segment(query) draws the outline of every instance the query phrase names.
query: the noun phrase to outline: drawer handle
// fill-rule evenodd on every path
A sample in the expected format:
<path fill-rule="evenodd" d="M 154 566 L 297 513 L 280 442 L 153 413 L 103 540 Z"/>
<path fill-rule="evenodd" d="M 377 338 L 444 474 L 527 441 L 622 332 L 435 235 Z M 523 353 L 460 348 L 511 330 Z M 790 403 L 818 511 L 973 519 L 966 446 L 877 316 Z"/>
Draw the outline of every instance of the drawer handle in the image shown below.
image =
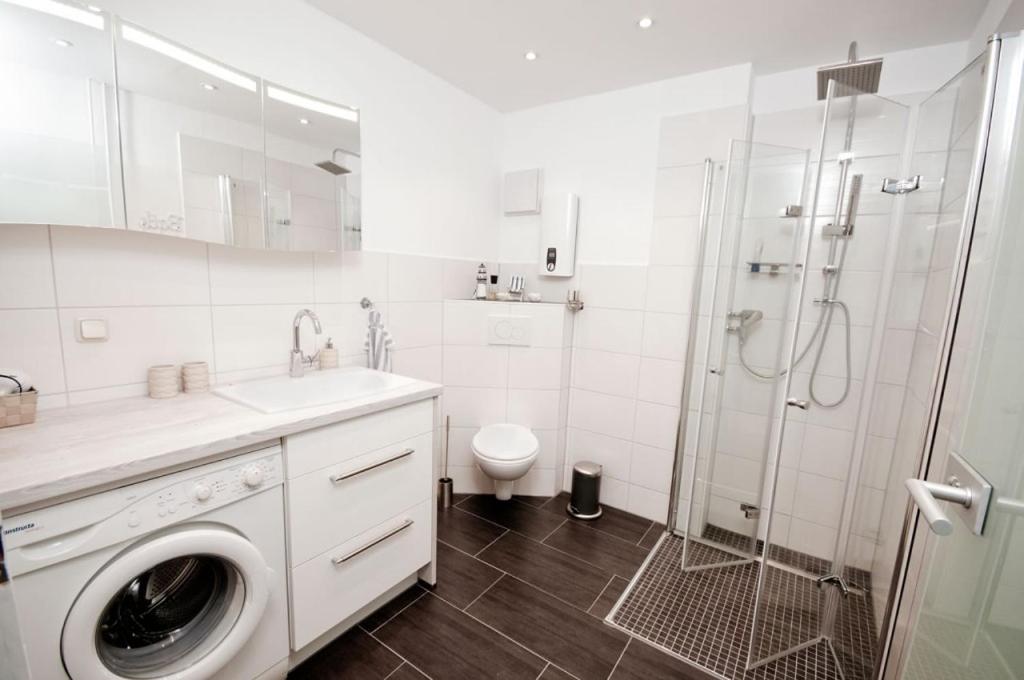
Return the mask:
<path fill-rule="evenodd" d="M 392 457 L 379 461 L 359 469 L 341 474 L 331 476 L 330 481 L 336 484 L 369 471 L 409 456 L 415 453 L 415 449 L 407 448 Z"/>
<path fill-rule="evenodd" d="M 342 556 L 332 558 L 333 564 L 339 565 L 353 558 L 410 527 L 415 523 L 412 519 L 405 519 L 401 525 L 389 531 L 383 535 L 360 547 Z"/>

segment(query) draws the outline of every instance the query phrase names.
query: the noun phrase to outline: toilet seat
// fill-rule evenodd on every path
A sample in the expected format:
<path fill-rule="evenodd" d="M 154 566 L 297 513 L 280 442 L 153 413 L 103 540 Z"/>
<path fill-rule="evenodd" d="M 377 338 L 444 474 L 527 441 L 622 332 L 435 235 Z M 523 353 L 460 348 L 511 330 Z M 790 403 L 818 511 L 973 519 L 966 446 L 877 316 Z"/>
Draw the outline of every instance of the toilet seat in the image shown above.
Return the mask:
<path fill-rule="evenodd" d="M 503 463 L 520 462 L 536 456 L 539 450 L 539 442 L 531 430 L 520 425 L 503 423 L 484 426 L 474 435 L 471 445 L 474 452 L 477 456 L 491 462 L 499 464 Z"/>

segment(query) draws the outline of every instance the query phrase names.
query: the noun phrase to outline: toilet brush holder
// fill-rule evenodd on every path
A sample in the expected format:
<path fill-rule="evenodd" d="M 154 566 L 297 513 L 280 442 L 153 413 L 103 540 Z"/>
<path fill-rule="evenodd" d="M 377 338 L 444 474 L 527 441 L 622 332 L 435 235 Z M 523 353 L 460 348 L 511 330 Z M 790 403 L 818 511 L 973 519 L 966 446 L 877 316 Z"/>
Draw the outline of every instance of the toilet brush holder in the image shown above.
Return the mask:
<path fill-rule="evenodd" d="M 442 477 L 438 482 L 439 487 L 438 492 L 441 508 L 446 510 L 451 508 L 453 500 L 453 479 L 446 477 Z"/>

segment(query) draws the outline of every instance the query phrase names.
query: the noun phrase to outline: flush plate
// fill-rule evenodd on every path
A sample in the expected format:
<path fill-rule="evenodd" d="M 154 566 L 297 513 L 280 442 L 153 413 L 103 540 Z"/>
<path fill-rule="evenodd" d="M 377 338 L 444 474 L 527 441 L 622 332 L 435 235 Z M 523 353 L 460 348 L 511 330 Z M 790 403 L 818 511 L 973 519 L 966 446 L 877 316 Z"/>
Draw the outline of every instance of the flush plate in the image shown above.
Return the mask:
<path fill-rule="evenodd" d="M 503 345 L 526 346 L 531 345 L 532 325 L 532 318 L 526 316 L 504 315 L 489 315 L 488 320 L 488 343 L 492 345 Z"/>

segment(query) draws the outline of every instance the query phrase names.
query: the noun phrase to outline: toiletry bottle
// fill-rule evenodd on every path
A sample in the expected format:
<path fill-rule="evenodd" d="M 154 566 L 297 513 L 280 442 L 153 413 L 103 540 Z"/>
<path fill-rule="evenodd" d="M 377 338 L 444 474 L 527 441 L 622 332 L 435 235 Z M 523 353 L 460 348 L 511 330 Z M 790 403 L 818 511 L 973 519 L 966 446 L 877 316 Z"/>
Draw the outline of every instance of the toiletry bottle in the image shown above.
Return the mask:
<path fill-rule="evenodd" d="M 319 354 L 320 370 L 337 368 L 339 363 L 338 352 L 334 346 L 332 338 L 328 338 L 325 347 L 320 350 Z"/>
<path fill-rule="evenodd" d="M 497 299 L 499 276 L 497 275 L 491 275 L 489 284 L 487 289 L 486 300 L 493 301 Z"/>
<path fill-rule="evenodd" d="M 478 300 L 484 300 L 487 296 L 487 287 L 488 277 L 486 265 L 482 262 L 479 266 L 476 278 L 476 286 L 474 298 Z"/>

